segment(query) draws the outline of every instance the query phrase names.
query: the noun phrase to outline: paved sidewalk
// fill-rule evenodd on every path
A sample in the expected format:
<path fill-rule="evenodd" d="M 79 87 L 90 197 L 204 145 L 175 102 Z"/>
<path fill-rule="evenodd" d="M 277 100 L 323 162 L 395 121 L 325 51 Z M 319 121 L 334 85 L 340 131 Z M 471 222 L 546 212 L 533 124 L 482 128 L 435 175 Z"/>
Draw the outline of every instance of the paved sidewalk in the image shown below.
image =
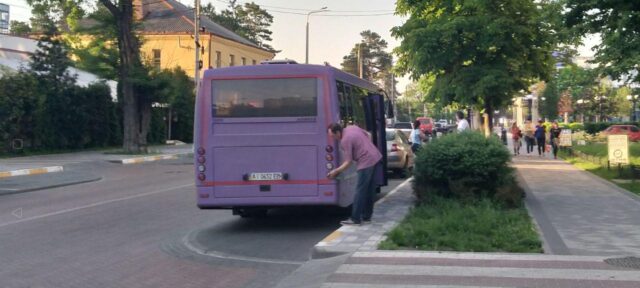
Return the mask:
<path fill-rule="evenodd" d="M 331 275 L 321 287 L 326 288 L 372 288 L 395 287 L 413 288 L 440 287 L 550 287 L 577 288 L 606 287 L 635 288 L 640 287 L 640 270 L 615 266 L 607 264 L 604 257 L 582 256 L 565 256 L 530 254 L 455 253 L 399 251 L 376 251 L 355 253 Z"/>
<path fill-rule="evenodd" d="M 534 156 L 514 156 L 513 164 L 522 180 L 528 195 L 527 202 L 546 239 L 551 238 L 551 252 L 557 254 L 588 255 L 629 255 L 640 256 L 640 197 L 633 194 L 599 177 L 560 160 L 555 160 Z"/>

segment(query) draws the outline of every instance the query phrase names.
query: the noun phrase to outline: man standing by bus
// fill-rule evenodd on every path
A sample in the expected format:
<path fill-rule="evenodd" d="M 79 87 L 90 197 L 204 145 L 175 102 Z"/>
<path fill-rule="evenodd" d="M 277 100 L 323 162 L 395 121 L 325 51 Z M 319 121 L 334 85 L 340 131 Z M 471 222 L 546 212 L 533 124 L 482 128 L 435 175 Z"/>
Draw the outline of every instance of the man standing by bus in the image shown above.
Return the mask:
<path fill-rule="evenodd" d="M 373 201 L 375 190 L 374 177 L 373 177 L 376 165 L 380 161 L 382 156 L 378 149 L 372 142 L 367 132 L 355 125 L 351 125 L 344 128 L 338 123 L 329 124 L 328 133 L 333 139 L 338 140 L 343 152 L 344 159 L 340 166 L 330 171 L 327 175 L 328 178 L 333 179 L 348 168 L 355 161 L 357 165 L 357 177 L 358 175 L 356 190 L 352 207 L 352 214 L 349 220 L 341 221 L 341 225 L 358 225 L 370 223 L 373 211 Z"/>

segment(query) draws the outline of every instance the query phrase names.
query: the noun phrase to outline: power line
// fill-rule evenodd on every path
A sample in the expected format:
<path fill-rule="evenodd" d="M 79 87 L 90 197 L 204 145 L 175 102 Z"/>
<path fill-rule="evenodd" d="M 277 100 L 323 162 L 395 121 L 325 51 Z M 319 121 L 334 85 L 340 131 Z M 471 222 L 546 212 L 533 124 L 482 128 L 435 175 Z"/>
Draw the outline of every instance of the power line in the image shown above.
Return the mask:
<path fill-rule="evenodd" d="M 379 13 L 381 16 L 380 12 L 393 13 L 396 11 L 393 10 L 330 10 L 330 12 L 343 13 Z M 313 9 L 308 9 L 292 8 L 275 6 L 265 5 L 260 5 L 258 6 L 277 9 L 284 10 L 288 10 L 308 12 L 315 10 Z M 277 12 L 284 13 L 288 12 L 292 14 L 305 15 L 308 13 L 302 13 L 298 12 L 298 13 L 286 11 L 279 11 Z M 222 3 L 230 4 L 230 1 L 220 0 L 215 0 Z M 379 14 L 372 14 L 372 16 L 376 16 Z M 266 9 L 265 10 L 271 11 L 273 10 Z M 324 14 L 325 16 L 332 14 Z M 350 15 L 344 15 L 347 16 L 352 16 Z M 239 4 L 244 4 L 243 2 Z M 388 15 L 387 13 L 383 15 Z"/>

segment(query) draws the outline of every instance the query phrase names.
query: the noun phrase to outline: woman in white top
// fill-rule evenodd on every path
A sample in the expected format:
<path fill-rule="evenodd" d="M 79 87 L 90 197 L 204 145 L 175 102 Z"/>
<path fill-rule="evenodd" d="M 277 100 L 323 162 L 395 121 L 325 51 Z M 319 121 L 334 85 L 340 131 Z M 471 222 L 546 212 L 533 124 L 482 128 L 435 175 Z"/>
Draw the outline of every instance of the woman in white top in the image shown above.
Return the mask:
<path fill-rule="evenodd" d="M 458 121 L 457 131 L 460 132 L 462 132 L 468 129 L 469 129 L 469 125 L 468 121 L 464 118 L 464 113 L 461 111 L 457 111 L 456 113 L 456 117 Z"/>
<path fill-rule="evenodd" d="M 418 151 L 421 146 L 421 143 L 426 137 L 419 128 L 420 127 L 420 123 L 417 119 L 413 124 L 413 128 L 409 138 L 412 144 L 411 148 L 414 153 Z"/>

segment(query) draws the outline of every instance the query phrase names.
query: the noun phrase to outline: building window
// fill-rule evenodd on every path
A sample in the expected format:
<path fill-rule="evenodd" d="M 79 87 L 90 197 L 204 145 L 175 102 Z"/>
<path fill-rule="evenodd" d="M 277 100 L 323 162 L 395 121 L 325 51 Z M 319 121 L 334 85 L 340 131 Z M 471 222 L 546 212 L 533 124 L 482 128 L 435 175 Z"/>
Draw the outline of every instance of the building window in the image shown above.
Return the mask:
<path fill-rule="evenodd" d="M 252 60 L 252 65 L 256 65 L 256 60 Z"/>
<path fill-rule="evenodd" d="M 235 64 L 235 56 L 232 54 L 230 54 L 229 59 L 229 66 L 234 66 Z"/>
<path fill-rule="evenodd" d="M 216 51 L 216 68 L 220 68 L 221 66 L 221 53 L 220 51 Z"/>
<path fill-rule="evenodd" d="M 161 50 L 159 49 L 152 49 L 153 57 L 152 63 L 153 67 L 160 69 L 161 67 Z"/>
<path fill-rule="evenodd" d="M 246 66 L 246 58 L 244 57 L 241 58 L 242 66 Z"/>

